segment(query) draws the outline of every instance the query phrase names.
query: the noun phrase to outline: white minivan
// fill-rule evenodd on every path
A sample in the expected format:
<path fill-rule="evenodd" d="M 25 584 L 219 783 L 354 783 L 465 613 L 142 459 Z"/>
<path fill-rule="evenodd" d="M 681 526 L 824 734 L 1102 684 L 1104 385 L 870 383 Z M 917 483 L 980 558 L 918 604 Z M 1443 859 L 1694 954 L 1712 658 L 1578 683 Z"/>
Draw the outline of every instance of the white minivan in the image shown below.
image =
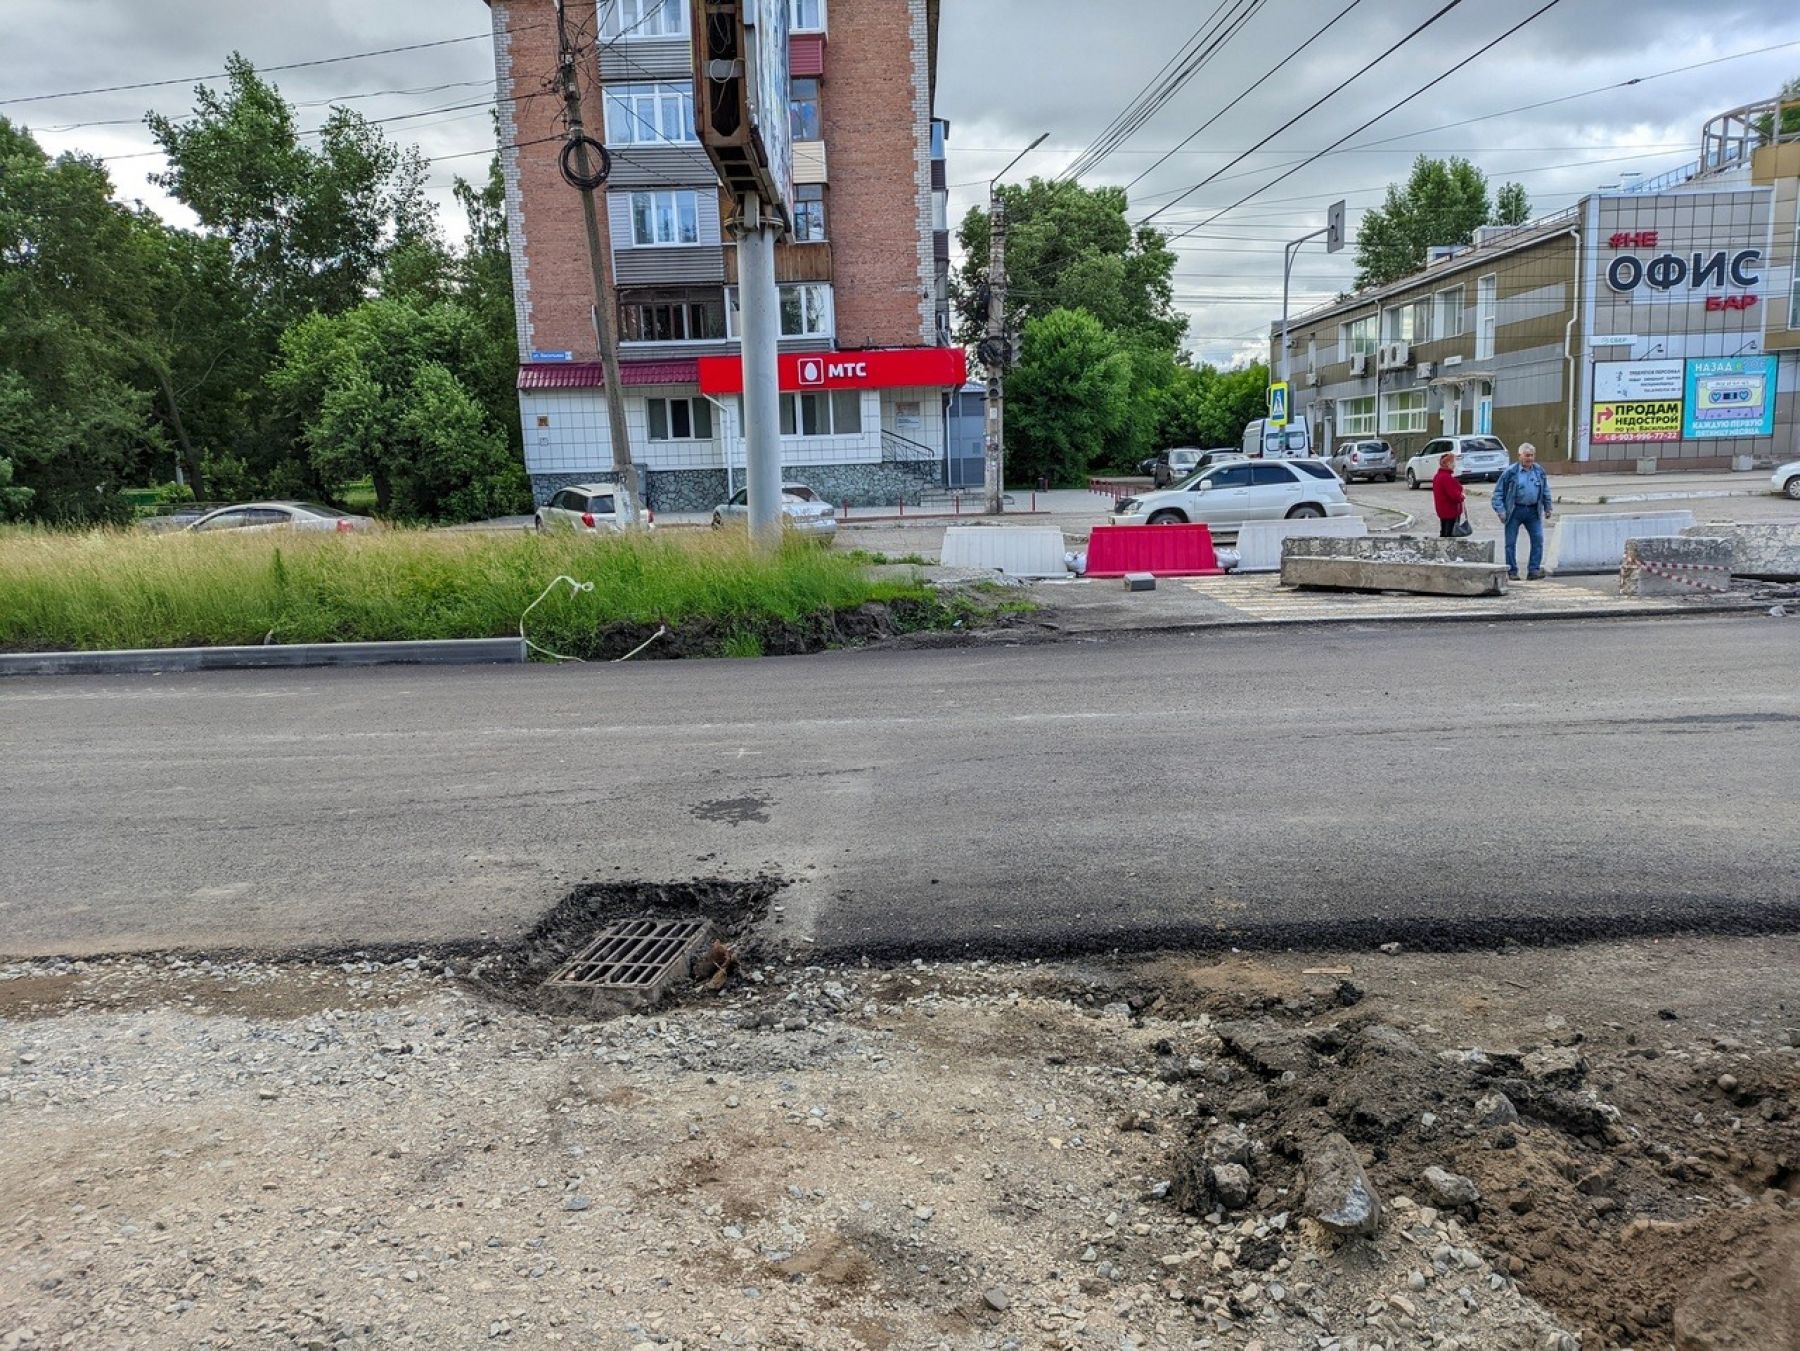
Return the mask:
<path fill-rule="evenodd" d="M 1246 426 L 1242 442 L 1243 454 L 1254 459 L 1289 459 L 1308 458 L 1312 455 L 1309 427 L 1304 421 L 1290 422 L 1286 427 L 1269 428 L 1266 419 L 1255 419 Z"/>

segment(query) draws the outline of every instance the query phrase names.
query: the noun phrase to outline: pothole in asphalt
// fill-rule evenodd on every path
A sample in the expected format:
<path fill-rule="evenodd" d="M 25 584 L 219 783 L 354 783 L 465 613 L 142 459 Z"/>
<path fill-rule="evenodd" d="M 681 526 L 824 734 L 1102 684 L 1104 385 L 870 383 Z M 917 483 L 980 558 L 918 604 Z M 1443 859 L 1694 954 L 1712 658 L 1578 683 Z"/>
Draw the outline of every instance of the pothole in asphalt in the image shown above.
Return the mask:
<path fill-rule="evenodd" d="M 671 883 L 619 882 L 581 884 L 568 894 L 518 943 L 473 962 L 468 977 L 478 988 L 508 1002 L 546 1012 L 593 1018 L 641 1007 L 700 985 L 750 955 L 756 947 L 755 928 L 785 883 L 778 877 L 761 876 L 747 880 L 705 879 Z"/>

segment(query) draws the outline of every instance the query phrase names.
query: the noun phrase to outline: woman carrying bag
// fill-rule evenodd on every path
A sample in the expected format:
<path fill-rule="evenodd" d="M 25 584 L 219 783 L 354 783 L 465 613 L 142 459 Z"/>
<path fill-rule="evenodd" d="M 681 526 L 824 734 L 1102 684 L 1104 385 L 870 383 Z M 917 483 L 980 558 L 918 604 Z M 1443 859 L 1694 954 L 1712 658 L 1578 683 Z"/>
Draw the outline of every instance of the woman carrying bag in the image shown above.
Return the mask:
<path fill-rule="evenodd" d="M 1472 528 L 1465 519 L 1465 489 L 1454 473 L 1455 456 L 1449 452 L 1440 456 L 1438 470 L 1434 476 L 1432 485 L 1434 508 L 1440 524 L 1440 538 L 1452 538 L 1465 537 L 1472 533 Z"/>

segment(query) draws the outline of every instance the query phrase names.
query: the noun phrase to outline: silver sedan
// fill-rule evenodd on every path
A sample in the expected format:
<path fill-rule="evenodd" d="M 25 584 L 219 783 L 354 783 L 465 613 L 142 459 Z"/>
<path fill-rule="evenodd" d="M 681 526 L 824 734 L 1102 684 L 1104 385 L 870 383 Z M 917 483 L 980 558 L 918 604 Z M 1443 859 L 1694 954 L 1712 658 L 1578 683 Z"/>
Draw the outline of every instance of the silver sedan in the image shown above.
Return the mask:
<path fill-rule="evenodd" d="M 291 501 L 269 501 L 231 505 L 208 512 L 185 527 L 189 531 L 206 533 L 229 530 L 265 531 L 284 528 L 307 531 L 347 533 L 372 529 L 375 523 L 371 518 L 353 515 L 322 504 Z"/>
<path fill-rule="evenodd" d="M 806 485 L 785 482 L 782 486 L 781 510 L 785 527 L 796 534 L 825 541 L 834 539 L 838 526 L 834 508 Z M 748 525 L 747 488 L 741 489 L 726 502 L 715 508 L 712 518 L 712 526 L 717 530 L 728 524 Z"/>

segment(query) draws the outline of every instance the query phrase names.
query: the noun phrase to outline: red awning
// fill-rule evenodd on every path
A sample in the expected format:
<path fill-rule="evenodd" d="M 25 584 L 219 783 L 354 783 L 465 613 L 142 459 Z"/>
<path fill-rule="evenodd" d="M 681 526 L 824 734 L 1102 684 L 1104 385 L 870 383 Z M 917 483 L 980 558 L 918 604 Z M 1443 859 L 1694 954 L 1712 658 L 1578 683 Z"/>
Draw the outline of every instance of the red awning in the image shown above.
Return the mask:
<path fill-rule="evenodd" d="M 517 386 L 520 390 L 598 389 L 604 386 L 603 366 L 597 362 L 523 363 L 519 368 Z M 676 360 L 623 362 L 620 369 L 622 383 L 627 386 L 697 383 L 699 366 L 695 359 Z"/>
<path fill-rule="evenodd" d="M 778 359 L 778 384 L 784 390 L 922 387 L 927 386 L 961 387 L 967 377 L 967 356 L 961 347 L 920 347 L 819 353 L 782 353 Z M 743 387 L 741 357 L 700 357 L 698 378 L 702 393 L 713 395 L 739 393 Z"/>

